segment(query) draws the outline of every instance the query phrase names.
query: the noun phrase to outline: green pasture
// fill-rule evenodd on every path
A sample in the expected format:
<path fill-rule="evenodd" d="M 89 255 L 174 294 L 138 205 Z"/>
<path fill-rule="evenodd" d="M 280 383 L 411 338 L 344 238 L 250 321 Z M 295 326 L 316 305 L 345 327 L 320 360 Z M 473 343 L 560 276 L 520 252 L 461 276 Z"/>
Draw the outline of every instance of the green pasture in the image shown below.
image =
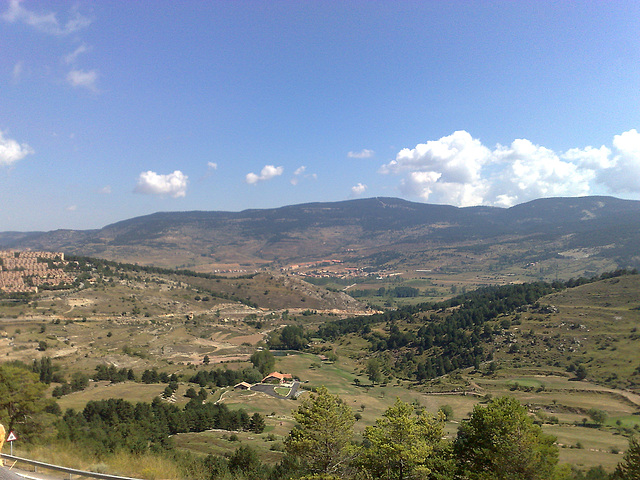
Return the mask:
<path fill-rule="evenodd" d="M 545 426 L 543 431 L 556 437 L 559 447 L 559 458 L 561 462 L 573 464 L 580 468 L 586 469 L 599 464 L 611 471 L 621 459 L 622 455 L 613 453 L 611 451 L 624 452 L 628 445 L 628 439 L 623 436 L 614 434 L 610 432 L 597 429 L 578 426 Z"/>
<path fill-rule="evenodd" d="M 268 433 L 257 434 L 248 432 L 232 432 L 216 430 L 199 433 L 184 433 L 173 436 L 174 443 L 177 448 L 186 450 L 205 455 L 209 454 L 220 455 L 231 453 L 241 446 L 249 446 L 256 449 L 261 459 L 266 463 L 275 463 L 281 459 L 282 455 L 280 451 L 272 450 L 273 446 L 278 444 L 282 445 L 282 438 L 276 436 L 276 440 L 269 441 L 267 437 Z"/>
<path fill-rule="evenodd" d="M 57 401 L 63 411 L 69 408 L 77 410 L 83 409 L 87 402 L 92 401 L 105 400 L 111 398 L 120 398 L 133 403 L 140 402 L 146 402 L 150 403 L 156 396 L 161 396 L 166 384 L 144 384 L 132 382 L 125 382 L 113 384 L 106 382 L 96 382 L 90 384 L 88 388 L 82 391 L 72 393 L 64 396 Z M 187 399 L 183 396 L 186 389 L 185 385 L 176 392 L 176 398 L 179 399 L 179 403 L 186 403 Z"/>

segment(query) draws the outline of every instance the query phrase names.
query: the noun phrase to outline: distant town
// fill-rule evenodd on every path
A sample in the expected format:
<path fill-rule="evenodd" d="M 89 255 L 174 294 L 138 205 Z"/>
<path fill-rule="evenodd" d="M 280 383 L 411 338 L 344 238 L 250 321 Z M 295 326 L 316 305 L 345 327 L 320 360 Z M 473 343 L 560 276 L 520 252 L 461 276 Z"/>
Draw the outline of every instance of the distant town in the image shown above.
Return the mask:
<path fill-rule="evenodd" d="M 39 287 L 46 286 L 54 287 L 63 284 L 73 283 L 75 277 L 62 270 L 69 263 L 64 260 L 64 253 L 56 252 L 32 251 L 9 251 L 0 251 L 0 291 L 6 293 L 37 293 Z"/>

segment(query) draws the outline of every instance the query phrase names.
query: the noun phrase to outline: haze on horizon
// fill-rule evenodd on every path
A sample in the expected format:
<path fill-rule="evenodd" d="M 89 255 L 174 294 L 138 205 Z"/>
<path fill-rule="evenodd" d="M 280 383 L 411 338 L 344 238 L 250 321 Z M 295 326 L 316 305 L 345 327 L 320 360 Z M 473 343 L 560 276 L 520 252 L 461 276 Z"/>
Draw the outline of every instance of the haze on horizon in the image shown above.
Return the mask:
<path fill-rule="evenodd" d="M 460 206 L 489 205 L 505 207 L 544 197 L 598 195 L 640 200 L 640 4 L 634 1 L 567 3 L 529 1 L 513 2 L 271 2 L 127 2 L 0 0 L 0 106 L 0 231 L 97 228 L 124 219 L 158 211 L 237 210 L 380 196 Z"/>

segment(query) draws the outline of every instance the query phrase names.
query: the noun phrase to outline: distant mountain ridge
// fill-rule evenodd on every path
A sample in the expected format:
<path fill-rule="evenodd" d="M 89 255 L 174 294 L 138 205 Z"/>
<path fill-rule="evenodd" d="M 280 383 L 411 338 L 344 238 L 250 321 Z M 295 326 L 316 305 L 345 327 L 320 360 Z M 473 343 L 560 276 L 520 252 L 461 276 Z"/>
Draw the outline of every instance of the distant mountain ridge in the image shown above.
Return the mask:
<path fill-rule="evenodd" d="M 480 251 L 509 240 L 531 251 L 532 258 L 542 253 L 541 246 L 554 244 L 549 251 L 563 249 L 599 249 L 599 253 L 626 267 L 640 261 L 640 202 L 601 196 L 539 199 L 509 208 L 479 206 L 462 208 L 412 202 L 396 198 L 379 197 L 335 202 L 301 204 L 269 209 L 253 209 L 236 212 L 213 211 L 161 212 L 122 221 L 94 230 L 59 230 L 48 232 L 0 232 L 0 247 L 63 251 L 67 253 L 103 257 L 115 260 L 174 266 L 214 264 L 265 265 L 317 259 L 331 255 L 364 256 L 387 250 L 402 252 L 425 252 L 429 249 L 458 247 Z"/>

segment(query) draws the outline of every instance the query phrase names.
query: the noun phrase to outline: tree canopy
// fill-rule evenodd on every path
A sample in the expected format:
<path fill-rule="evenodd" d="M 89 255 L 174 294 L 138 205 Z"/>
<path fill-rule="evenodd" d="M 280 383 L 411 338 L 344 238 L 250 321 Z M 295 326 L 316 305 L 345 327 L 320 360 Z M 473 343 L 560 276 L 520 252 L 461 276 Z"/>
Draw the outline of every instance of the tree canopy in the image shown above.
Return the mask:
<path fill-rule="evenodd" d="M 384 478 L 402 480 L 414 478 L 422 478 L 430 472 L 427 462 L 443 434 L 443 416 L 436 417 L 423 411 L 415 414 L 413 406 L 397 399 L 394 405 L 388 408 L 374 426 L 370 426 L 365 429 L 364 436 L 367 442 L 359 463 L 375 478 Z"/>
<path fill-rule="evenodd" d="M 635 480 L 640 479 L 640 442 L 637 437 L 632 437 L 629 442 L 629 447 L 625 453 L 622 461 L 617 466 L 614 476 L 615 480 Z"/>
<path fill-rule="evenodd" d="M 256 369 L 260 371 L 263 375 L 267 375 L 272 372 L 275 366 L 275 358 L 272 353 L 268 350 L 262 350 L 254 352 L 250 358 L 250 360 Z"/>
<path fill-rule="evenodd" d="M 39 381 L 38 375 L 24 368 L 5 364 L 0 366 L 0 420 L 7 426 L 7 430 L 12 430 L 19 424 L 24 424 L 30 421 L 32 415 L 41 411 L 45 405 L 44 392 L 47 386 Z"/>
<path fill-rule="evenodd" d="M 332 475 L 337 474 L 346 468 L 352 457 L 351 446 L 353 435 L 354 415 L 350 408 L 336 395 L 331 395 L 325 387 L 321 387 L 316 394 L 304 400 L 302 404 L 293 414 L 297 423 L 291 431 L 285 442 L 286 452 L 302 459 L 307 471 L 312 474 L 321 474 Z"/>
<path fill-rule="evenodd" d="M 460 425 L 454 445 L 454 451 L 458 459 L 459 467 L 464 476 L 470 480 L 545 480 L 551 478 L 558 459 L 558 449 L 554 444 L 555 438 L 542 432 L 541 428 L 533 423 L 525 407 L 512 397 L 501 397 L 491 401 L 487 406 L 476 405 L 469 419 Z"/>

